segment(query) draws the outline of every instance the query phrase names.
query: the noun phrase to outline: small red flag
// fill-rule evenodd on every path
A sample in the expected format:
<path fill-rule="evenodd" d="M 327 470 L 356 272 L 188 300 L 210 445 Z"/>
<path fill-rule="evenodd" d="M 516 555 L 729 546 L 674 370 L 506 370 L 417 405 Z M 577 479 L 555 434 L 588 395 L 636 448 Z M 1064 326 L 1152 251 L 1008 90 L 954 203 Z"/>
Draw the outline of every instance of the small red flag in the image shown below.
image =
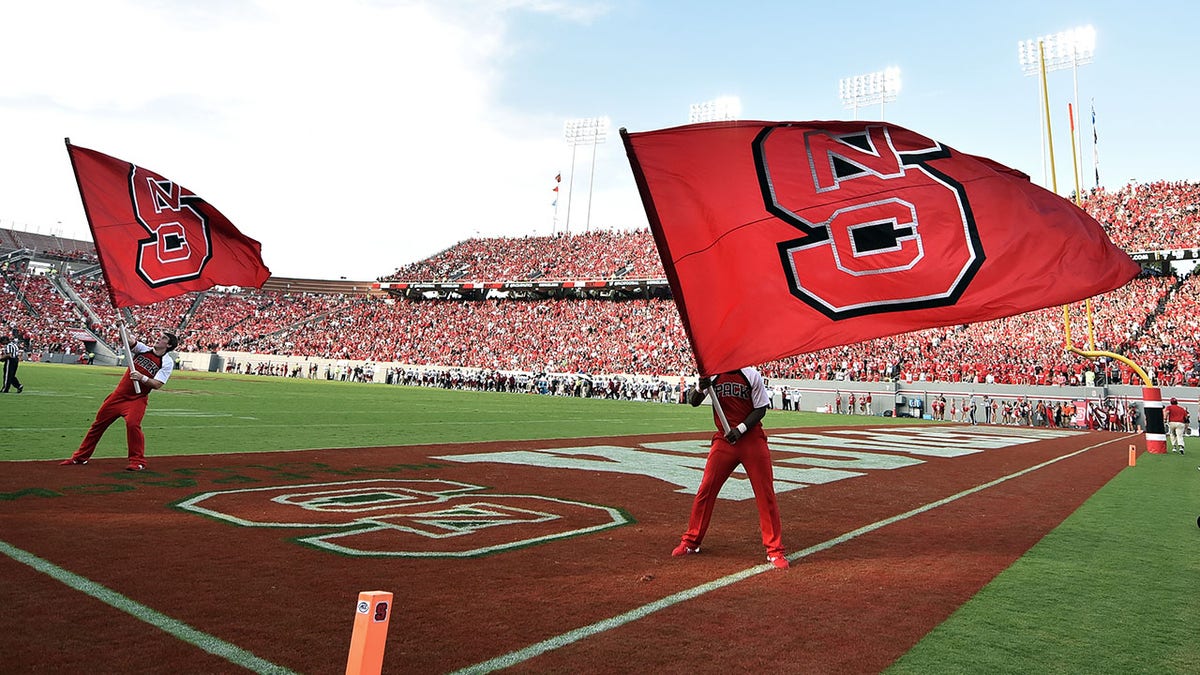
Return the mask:
<path fill-rule="evenodd" d="M 1030 182 L 1026 175 L 987 159 L 965 154 L 899 126 L 878 122 L 743 122 L 699 124 L 622 136 L 667 276 L 701 373 L 712 374 L 830 347 L 932 327 L 985 321 L 1075 301 L 1120 287 L 1136 276 L 1141 268 L 1107 238 L 1100 224 L 1070 202 Z"/>
<path fill-rule="evenodd" d="M 200 291 L 219 285 L 260 288 L 271 273 L 262 261 L 260 243 L 243 235 L 216 209 L 184 187 L 156 173 L 130 163 L 68 142 L 67 147 L 104 275 L 116 308 L 150 304 L 193 291 Z"/>

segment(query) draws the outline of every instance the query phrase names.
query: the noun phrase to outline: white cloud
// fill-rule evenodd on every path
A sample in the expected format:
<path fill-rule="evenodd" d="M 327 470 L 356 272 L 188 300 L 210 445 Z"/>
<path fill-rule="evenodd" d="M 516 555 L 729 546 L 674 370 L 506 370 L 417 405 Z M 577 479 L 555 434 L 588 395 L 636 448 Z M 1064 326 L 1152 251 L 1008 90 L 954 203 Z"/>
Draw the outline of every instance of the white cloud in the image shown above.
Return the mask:
<path fill-rule="evenodd" d="M 546 2 L 451 3 L 393 2 L 125 2 L 4 3 L 0 22 L 0 90 L 0 225 L 62 228 L 70 236 L 87 230 L 61 138 L 137 163 L 180 182 L 222 210 L 246 234 L 262 241 L 265 259 L 277 276 L 370 278 L 475 234 L 549 232 L 552 215 L 550 181 L 562 164 L 561 119 L 498 108 L 494 89 L 504 66 L 507 21 L 514 11 L 554 12 L 562 18 L 587 21 L 600 9 Z"/>

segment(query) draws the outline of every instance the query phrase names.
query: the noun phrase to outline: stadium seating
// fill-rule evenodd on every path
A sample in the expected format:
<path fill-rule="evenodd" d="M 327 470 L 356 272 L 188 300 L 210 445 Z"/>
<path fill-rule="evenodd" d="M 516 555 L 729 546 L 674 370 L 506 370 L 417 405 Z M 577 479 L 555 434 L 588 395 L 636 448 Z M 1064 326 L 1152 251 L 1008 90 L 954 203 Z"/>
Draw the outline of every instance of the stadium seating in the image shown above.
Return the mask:
<path fill-rule="evenodd" d="M 139 324 L 177 330 L 183 351 L 225 350 L 498 371 L 647 374 L 675 378 L 693 369 L 691 353 L 673 302 L 660 299 L 427 300 L 323 293 L 252 290 L 233 292 L 212 290 L 133 310 Z M 1099 371 L 1105 379 L 1132 382 L 1133 376 L 1123 364 L 1093 363 L 1064 352 L 1062 308 L 1049 308 L 996 321 L 932 329 L 801 355 L 760 366 L 766 377 L 848 381 L 956 381 L 1019 384 L 1068 384 L 1081 382 L 1086 370 Z M 424 260 L 399 268 L 384 281 L 487 281 L 662 278 L 663 272 L 650 232 L 637 230 L 565 236 L 469 239 Z M 1160 384 L 1196 384 L 1200 376 L 1200 284 L 1194 277 L 1146 276 L 1093 301 L 1093 325 L 1087 326 L 1083 302 L 1070 307 L 1073 346 L 1124 353 L 1151 370 Z M 6 319 L 28 337 L 34 350 L 78 349 L 77 329 L 87 326 L 115 346 L 114 315 L 102 277 L 72 277 L 66 261 L 95 258 L 81 243 L 56 241 L 55 254 L 45 259 L 62 261 L 63 277 L 96 316 L 83 312 L 64 297 L 51 280 L 22 264 L 4 268 L 0 298 Z M 1133 252 L 1200 246 L 1200 183 L 1159 182 L 1128 185 L 1114 192 L 1097 189 L 1087 195 L 1083 205 L 1100 220 L 1118 244 Z M 25 245 L 20 233 L 2 231 L 0 253 Z M 398 371 L 391 379 L 407 379 Z"/>
<path fill-rule="evenodd" d="M 563 234 L 539 237 L 507 237 L 487 239 L 469 239 L 427 259 L 403 267 L 380 281 L 510 281 L 537 280 L 637 278 L 661 278 L 665 276 L 653 239 L 647 229 L 623 232 L 600 231 L 568 236 Z"/>
<path fill-rule="evenodd" d="M 1102 188 L 1093 190 L 1083 197 L 1083 208 L 1105 226 L 1108 235 L 1116 245 L 1130 252 L 1151 250 L 1192 248 L 1200 246 L 1200 183 L 1156 181 L 1149 183 L 1131 183 L 1114 192 L 1107 191 Z"/>

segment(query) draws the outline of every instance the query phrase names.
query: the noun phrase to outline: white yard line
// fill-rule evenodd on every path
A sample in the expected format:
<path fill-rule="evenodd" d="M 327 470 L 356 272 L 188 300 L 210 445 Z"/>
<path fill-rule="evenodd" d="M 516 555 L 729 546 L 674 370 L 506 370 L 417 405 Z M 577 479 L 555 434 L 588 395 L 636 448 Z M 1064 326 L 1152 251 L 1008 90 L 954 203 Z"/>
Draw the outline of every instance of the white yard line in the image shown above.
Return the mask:
<path fill-rule="evenodd" d="M 465 674 L 487 673 L 516 665 L 546 653 L 644 618 L 654 613 L 763 573 L 776 571 L 771 564 L 765 563 L 677 593 L 618 615 L 567 632 L 526 647 L 462 669 L 454 672 Z M 1092 445 L 1049 460 L 897 515 L 870 524 L 788 555 L 788 561 L 793 562 L 831 548 L 892 524 L 917 516 L 939 507 L 1105 445 L 1124 441 L 1138 435 L 1134 434 Z"/>
<path fill-rule="evenodd" d="M 86 578 L 0 540 L 0 552 L 12 559 L 45 574 L 70 587 L 205 651 L 253 672 L 287 674 L 294 672 L 265 660 L 244 649 L 201 631 Z M 523 648 L 462 669 L 456 673 L 486 673 L 513 666 L 554 650 L 639 620 L 657 612 L 763 573 L 776 571 L 772 565 L 764 563 L 679 592 L 613 617 L 578 628 Z M 1138 435 L 1134 434 L 1089 446 L 1049 460 L 897 515 L 870 524 L 788 555 L 788 560 L 794 562 L 887 526 L 913 517 L 1102 446 L 1125 441 Z"/>
<path fill-rule="evenodd" d="M 68 586 L 169 634 L 180 640 L 253 672 L 286 675 L 294 672 L 265 660 L 244 649 L 203 632 L 86 578 L 62 568 L 33 554 L 0 540 L 0 552 L 15 560 L 49 576 Z"/>

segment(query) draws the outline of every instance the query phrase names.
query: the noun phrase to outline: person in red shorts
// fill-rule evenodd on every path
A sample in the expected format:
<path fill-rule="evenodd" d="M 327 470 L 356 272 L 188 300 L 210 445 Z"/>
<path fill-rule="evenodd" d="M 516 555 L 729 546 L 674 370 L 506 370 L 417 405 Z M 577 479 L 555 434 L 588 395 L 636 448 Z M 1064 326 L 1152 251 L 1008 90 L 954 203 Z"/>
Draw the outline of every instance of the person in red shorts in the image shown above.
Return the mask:
<path fill-rule="evenodd" d="M 719 428 L 713 435 L 702 479 L 692 506 L 688 527 L 671 555 L 680 556 L 699 553 L 720 490 L 739 463 L 749 478 L 757 505 L 763 544 L 766 548 L 768 561 L 778 569 L 787 569 L 789 565 L 781 539 L 781 520 L 773 485 L 773 472 L 766 435 L 761 424 L 768 405 L 767 393 L 761 376 L 756 369 L 748 367 L 711 377 L 701 377 L 698 389 L 690 391 L 689 404 L 699 406 L 707 396 L 710 385 L 731 429 L 724 435 L 714 406 L 714 418 Z"/>
<path fill-rule="evenodd" d="M 99 441 L 108 427 L 120 417 L 125 419 L 128 453 L 127 471 L 140 471 L 146 468 L 145 453 L 145 440 L 141 425 L 147 406 L 149 393 L 164 386 L 173 371 L 174 361 L 167 353 L 178 345 L 178 339 L 174 334 L 163 332 L 152 348 L 139 341 L 130 344 L 133 360 L 127 377 L 122 378 L 115 389 L 101 405 L 92 424 L 79 447 L 70 458 L 59 463 L 64 466 L 86 464 L 95 451 Z M 140 393 L 134 386 L 135 381 L 140 388 Z"/>

